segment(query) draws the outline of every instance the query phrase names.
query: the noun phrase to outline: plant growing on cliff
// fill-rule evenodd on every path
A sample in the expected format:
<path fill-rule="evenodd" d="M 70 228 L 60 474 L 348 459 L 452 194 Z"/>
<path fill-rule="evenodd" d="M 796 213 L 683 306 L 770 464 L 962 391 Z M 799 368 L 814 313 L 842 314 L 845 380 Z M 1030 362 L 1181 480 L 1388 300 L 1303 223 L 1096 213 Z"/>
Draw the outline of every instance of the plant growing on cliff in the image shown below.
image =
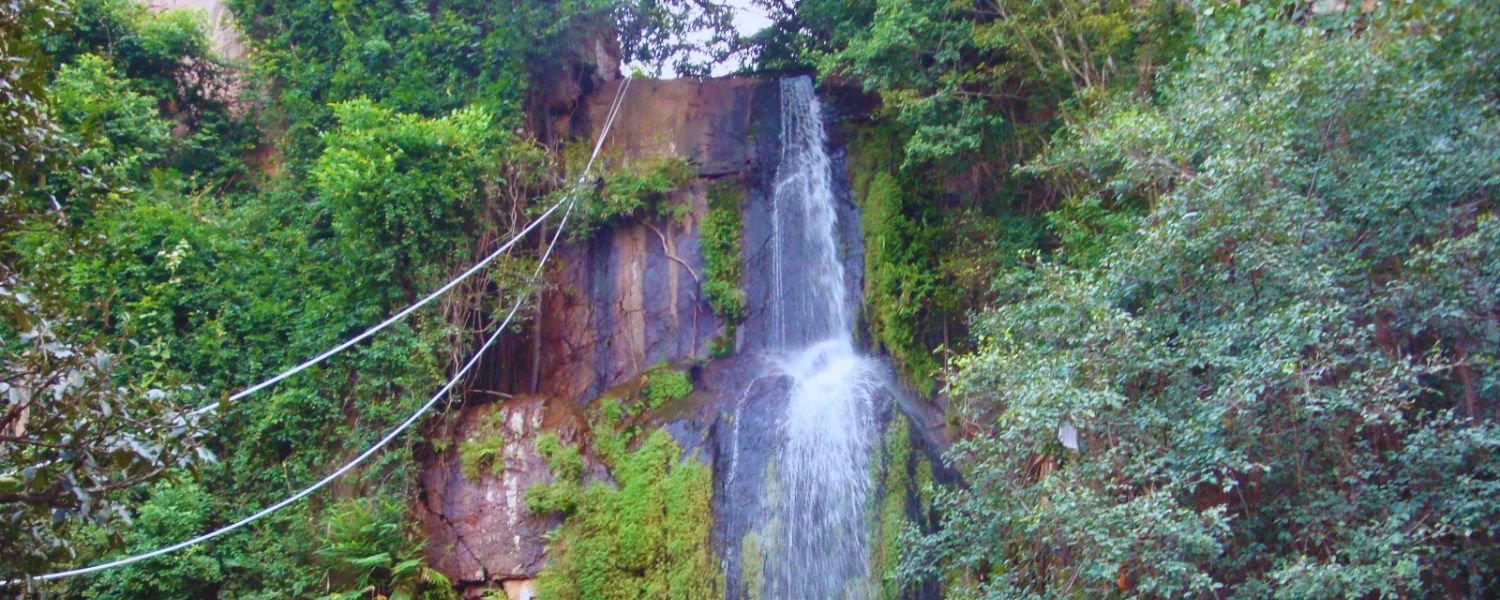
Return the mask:
<path fill-rule="evenodd" d="M 408 533 L 402 521 L 404 508 L 398 499 L 386 497 L 344 501 L 325 512 L 321 546 L 316 555 L 327 570 L 329 586 L 347 590 L 330 592 L 324 600 L 357 600 L 374 597 L 379 598 L 418 600 L 458 600 L 450 581 L 444 575 L 424 565 L 422 557 L 423 542 Z"/>
<path fill-rule="evenodd" d="M 886 146 L 889 133 L 877 130 L 863 130 L 851 149 L 851 168 L 853 192 L 861 210 L 860 224 L 864 243 L 864 320 L 875 341 L 890 354 L 916 388 L 925 394 L 932 390 L 938 365 L 929 348 L 924 325 L 932 310 L 932 301 L 940 275 L 936 261 L 938 244 L 936 228 L 929 225 L 929 217 L 936 219 L 892 171 Z"/>
<path fill-rule="evenodd" d="M 664 364 L 655 366 L 643 376 L 641 391 L 646 401 L 648 409 L 654 410 L 666 402 L 679 400 L 693 393 L 694 388 L 691 379 L 687 372 L 673 369 Z"/>
<path fill-rule="evenodd" d="M 499 476 L 506 469 L 506 462 L 503 456 L 504 438 L 493 435 L 466 440 L 459 445 L 459 454 L 462 476 L 469 480 L 478 482 L 487 471 L 492 476 Z"/>
<path fill-rule="evenodd" d="M 740 212 L 741 188 L 733 181 L 717 181 L 709 185 L 707 192 L 708 211 L 700 227 L 699 237 L 704 266 L 703 295 L 713 312 L 723 324 L 724 330 L 714 339 L 710 354 L 715 357 L 725 356 L 732 352 L 737 327 L 746 317 L 746 295 L 742 285 L 743 271 L 741 252 L 742 220 Z"/>
<path fill-rule="evenodd" d="M 710 469 L 692 459 L 682 460 L 680 449 L 667 433 L 658 430 L 650 433 L 638 449 L 621 454 L 608 470 L 615 485 L 602 482 L 582 483 L 582 464 L 576 448 L 557 443 L 555 436 L 539 438 L 538 450 L 549 459 L 554 481 L 527 489 L 527 507 L 534 512 L 563 514 L 564 522 L 549 535 L 549 563 L 537 579 L 541 597 L 562 600 L 587 600 L 652 598 L 693 600 L 723 597 L 723 578 L 710 546 L 712 477 Z"/>
<path fill-rule="evenodd" d="M 502 419 L 503 413 L 496 411 L 478 425 L 459 445 L 460 470 L 463 477 L 471 481 L 479 481 L 486 473 L 497 478 L 504 472 L 506 465 L 504 454 L 506 429 Z"/>
<path fill-rule="evenodd" d="M 909 426 L 904 416 L 896 415 L 888 426 L 883 446 L 882 463 L 884 471 L 883 484 L 880 488 L 881 496 L 876 515 L 876 544 L 872 546 L 871 569 L 872 576 L 878 579 L 881 599 L 893 600 L 901 597 L 905 581 L 897 575 L 896 570 L 901 558 L 899 535 L 907 525 L 907 500 L 911 491 Z"/>
<path fill-rule="evenodd" d="M 585 239 L 598 230 L 632 219 L 648 215 L 681 221 L 692 208 L 688 203 L 671 201 L 670 195 L 693 180 L 697 173 L 684 159 L 672 157 L 650 157 L 632 160 L 615 158 L 606 161 L 604 173 L 597 186 L 585 189 L 578 198 L 575 213 L 577 220 L 570 235 L 571 239 Z M 565 148 L 565 159 L 570 171 L 581 170 L 588 156 L 580 152 L 588 147 L 578 144 Z"/>

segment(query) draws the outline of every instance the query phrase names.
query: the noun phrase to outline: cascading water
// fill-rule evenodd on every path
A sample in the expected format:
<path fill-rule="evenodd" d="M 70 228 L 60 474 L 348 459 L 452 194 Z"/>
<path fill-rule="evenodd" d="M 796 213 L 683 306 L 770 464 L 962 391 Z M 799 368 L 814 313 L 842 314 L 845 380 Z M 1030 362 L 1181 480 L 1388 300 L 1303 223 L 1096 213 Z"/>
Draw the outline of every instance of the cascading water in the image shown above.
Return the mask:
<path fill-rule="evenodd" d="M 826 140 L 820 107 L 808 78 L 800 77 L 781 81 L 782 148 L 772 201 L 772 263 L 774 294 L 771 306 L 773 325 L 778 337 L 773 346 L 782 349 L 799 348 L 827 338 L 846 338 L 850 336 L 851 310 L 843 265 L 838 252 L 837 235 L 838 217 L 836 209 L 831 162 L 825 148 Z"/>
<path fill-rule="evenodd" d="M 852 304 L 838 242 L 838 213 L 820 106 L 807 77 L 781 81 L 782 149 L 772 201 L 770 332 L 777 338 L 770 343 L 774 373 L 790 380 L 780 446 L 765 501 L 770 515 L 764 537 L 764 597 L 805 599 L 862 598 L 869 595 L 865 514 L 871 493 L 871 449 L 876 436 L 875 401 L 885 381 L 879 364 L 856 351 L 852 339 Z"/>

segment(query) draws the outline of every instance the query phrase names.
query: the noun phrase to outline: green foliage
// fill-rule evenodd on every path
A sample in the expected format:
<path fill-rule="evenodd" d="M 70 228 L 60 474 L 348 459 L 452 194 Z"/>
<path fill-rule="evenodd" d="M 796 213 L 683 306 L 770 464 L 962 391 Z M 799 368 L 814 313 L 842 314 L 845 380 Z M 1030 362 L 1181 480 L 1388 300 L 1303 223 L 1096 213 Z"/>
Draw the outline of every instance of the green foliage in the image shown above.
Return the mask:
<path fill-rule="evenodd" d="M 682 399 L 693 393 L 694 388 L 691 379 L 686 372 L 672 369 L 663 364 L 652 368 L 643 377 L 641 391 L 646 401 L 648 409 L 654 410 L 665 403 Z"/>
<path fill-rule="evenodd" d="M 571 514 L 576 508 L 583 482 L 583 456 L 575 445 L 558 443 L 557 435 L 548 432 L 537 438 L 537 455 L 546 460 L 548 469 L 552 472 L 552 482 L 526 490 L 526 509 L 535 513 L 552 513 Z"/>
<path fill-rule="evenodd" d="M 793 47 L 796 61 L 815 66 L 827 78 L 852 80 L 881 98 L 881 112 L 903 130 L 902 168 L 967 164 L 1014 158 L 1041 141 L 1052 124 L 1043 115 L 1075 97 L 1079 90 L 1127 87 L 1148 84 L 1155 70 L 1182 53 L 1191 11 L 1179 2 L 986 0 L 973 3 L 810 0 L 789 8 L 770 1 L 763 2 L 795 38 L 776 40 Z"/>
<path fill-rule="evenodd" d="M 233 82 L 232 69 L 213 53 L 201 14 L 193 10 L 149 10 L 144 3 L 134 0 L 72 0 L 66 30 L 43 38 L 43 45 L 60 65 L 75 63 L 92 54 L 103 58 L 112 66 L 106 70 L 119 81 L 107 92 L 132 94 L 150 100 L 178 129 L 176 138 L 157 147 L 142 146 L 160 166 L 177 170 L 197 185 L 234 188 L 243 178 L 245 169 L 240 154 L 249 151 L 255 132 L 250 121 L 230 108 L 240 86 Z"/>
<path fill-rule="evenodd" d="M 599 2 L 600 6 L 613 6 L 613 24 L 618 32 L 622 50 L 627 61 L 638 61 L 653 65 L 659 74 L 664 66 L 680 76 L 703 77 L 708 75 L 712 68 L 727 59 L 736 48 L 737 35 L 733 24 L 734 6 L 690 0 L 622 0 L 615 2 Z"/>
<path fill-rule="evenodd" d="M 477 226 L 489 187 L 497 184 L 494 166 L 506 153 L 512 156 L 527 153 L 526 142 L 511 142 L 495 132 L 493 118 L 482 108 L 464 108 L 437 120 L 394 112 L 363 99 L 334 105 L 338 127 L 324 137 L 324 149 L 310 173 L 313 190 L 330 219 L 333 230 L 341 239 L 340 250 L 369 273 L 385 275 L 376 281 L 410 281 L 423 273 L 421 268 L 443 267 L 446 261 L 434 261 L 434 256 L 454 260 L 471 250 L 460 242 Z M 524 146 L 516 152 L 501 147 L 509 142 Z"/>
<path fill-rule="evenodd" d="M 372 597 L 415 600 L 456 600 L 457 596 L 449 580 L 440 573 L 422 565 L 423 542 L 407 533 L 402 522 L 404 507 L 399 499 L 382 497 L 368 500 L 350 500 L 331 507 L 325 512 L 321 547 L 316 554 L 327 570 L 329 586 L 346 590 L 328 593 L 326 600 L 352 600 Z"/>
<path fill-rule="evenodd" d="M 223 566 L 204 546 L 195 546 L 168 557 L 153 559 L 135 567 L 106 571 L 88 580 L 87 595 L 92 598 L 111 599 L 143 599 L 169 597 L 186 598 L 213 595 L 224 575 Z M 211 495 L 197 484 L 164 481 L 153 486 L 149 497 L 139 510 L 132 531 L 126 536 L 125 553 L 132 554 L 149 551 L 199 534 L 211 524 Z"/>
<path fill-rule="evenodd" d="M 743 226 L 740 212 L 741 190 L 735 182 L 719 181 L 710 184 L 707 191 L 708 211 L 699 229 L 700 246 L 704 263 L 702 288 L 704 297 L 713 312 L 724 325 L 724 329 L 714 341 L 710 354 L 715 357 L 725 356 L 733 351 L 736 327 L 746 318 L 746 295 L 742 286 L 743 268 L 741 257 L 741 239 Z"/>
<path fill-rule="evenodd" d="M 48 58 L 38 43 L 38 39 L 54 32 L 63 4 L 58 0 L 29 0 L 10 3 L 0 10 L 0 79 L 8 83 L 0 88 L 0 104 L 9 109 L 0 113 L 0 204 L 4 209 L 0 214 L 6 220 L 0 223 L 5 231 L 11 230 L 20 214 L 20 189 L 33 184 L 33 177 L 43 170 L 48 161 L 48 150 L 56 144 L 57 126 L 48 115 L 46 93 L 49 70 Z"/>
<path fill-rule="evenodd" d="M 854 196 L 861 209 L 861 223 L 864 245 L 864 322 L 875 341 L 889 353 L 916 387 L 925 392 L 932 389 L 932 375 L 937 366 L 921 335 L 922 319 L 927 313 L 938 275 L 933 260 L 934 230 L 906 216 L 907 193 L 887 168 L 885 146 L 888 137 L 883 132 L 866 130 L 852 144 L 851 174 Z"/>
<path fill-rule="evenodd" d="M 974 305 L 986 300 L 994 267 L 1013 265 L 1022 250 L 1036 247 L 1040 230 L 1032 219 L 984 207 L 950 206 L 923 176 L 899 170 L 893 162 L 901 146 L 897 135 L 888 125 L 856 129 L 850 144 L 849 172 L 854 198 L 860 205 L 864 258 L 864 294 L 863 319 L 873 341 L 893 357 L 908 381 L 924 394 L 934 391 L 940 366 L 936 348 L 962 343 L 954 338 L 963 334 L 959 318 Z"/>
<path fill-rule="evenodd" d="M 870 573 L 879 580 L 881 599 L 901 598 L 908 582 L 897 575 L 896 569 L 901 559 L 900 533 L 907 527 L 908 502 L 909 494 L 913 491 L 910 464 L 910 426 L 905 417 L 899 415 L 891 420 L 885 435 L 882 458 L 883 478 L 881 490 L 882 494 L 877 511 L 875 533 L 872 537 L 879 541 L 872 551 Z"/>
<path fill-rule="evenodd" d="M 919 318 L 934 291 L 937 275 L 932 264 L 929 232 L 902 214 L 904 196 L 894 178 L 889 173 L 881 172 L 875 175 L 862 197 L 862 220 L 866 241 L 866 316 L 870 331 L 892 355 L 922 391 L 930 391 L 932 387 L 931 375 L 936 369 L 936 362 L 918 337 Z"/>
<path fill-rule="evenodd" d="M 288 47 L 255 56 L 279 97 L 263 105 L 288 135 L 260 189 L 248 190 L 238 170 L 255 114 L 228 110 L 223 64 L 209 54 L 200 19 L 189 12 L 150 12 L 136 2 L 82 0 L 72 7 L 70 23 L 38 38 L 60 66 L 44 72 L 57 125 L 52 139 L 28 151 L 52 155 L 45 180 L 14 169 L 21 190 L 6 189 L 4 222 L 28 225 L 4 230 L 3 249 L 6 379 L 43 392 L 46 380 L 71 382 L 55 396 L 46 419 L 31 418 L 28 427 L 45 446 L 15 450 L 6 441 L 0 471 L 47 461 L 30 480 L 0 480 L 5 536 L 17 555 L 5 555 L 5 577 L 98 560 L 113 553 L 110 542 L 135 544 L 117 533 L 140 483 L 167 474 L 212 490 L 225 501 L 208 505 L 196 526 L 151 540 L 157 548 L 252 512 L 318 479 L 353 448 L 367 447 L 442 382 L 454 330 L 442 315 L 420 314 L 313 370 L 204 418 L 210 429 L 198 449 L 193 430 L 171 421 L 184 410 L 314 355 L 383 317 L 467 259 L 484 238 L 503 235 L 499 214 L 518 215 L 547 180 L 545 153 L 490 115 L 515 112 L 466 107 L 441 117 L 417 117 L 365 99 L 328 107 L 278 69 Z M 322 570 L 313 565 L 319 507 L 293 506 L 204 550 L 221 567 L 209 592 L 171 592 L 205 587 L 195 572 L 163 570 L 155 561 L 123 568 L 101 593 L 172 596 L 213 594 L 249 598 L 302 597 L 323 584 Z M 406 489 L 410 449 L 398 446 L 351 475 L 351 485 L 379 494 Z M 412 568 L 403 556 L 389 565 L 402 577 Z M 284 9 L 238 13 L 259 20 Z M 517 257 L 497 270 L 507 274 L 526 259 Z M 62 450 L 64 438 L 74 459 L 52 460 Z M 452 109 L 472 103 L 470 98 L 454 98 Z M 89 547 L 68 551 L 82 535 Z M 45 17 L 27 24 L 41 34 Z"/>
<path fill-rule="evenodd" d="M 177 82 L 190 66 L 182 63 L 183 56 L 213 62 L 209 50 L 210 44 L 198 13 L 182 10 L 152 11 L 143 3 L 126 0 L 75 0 L 70 7 L 70 26 L 64 35 L 53 36 L 46 41 L 48 51 L 61 62 L 72 62 L 82 55 L 91 53 L 106 54 L 132 82 L 140 86 L 140 92 L 149 97 L 179 99 Z"/>
<path fill-rule="evenodd" d="M 60 4 L 21 1 L 0 9 L 0 93 L 6 102 L 0 171 L 0 353 L 7 406 L 0 427 L 9 434 L 0 443 L 0 531 L 9 542 L 0 553 L 0 578 L 11 578 L 59 564 L 70 564 L 111 550 L 95 541 L 129 542 L 121 536 L 127 510 L 146 495 L 140 486 L 171 472 L 167 465 L 187 467 L 212 454 L 197 446 L 197 429 L 184 426 L 176 416 L 192 394 L 160 379 L 133 378 L 123 351 L 139 340 L 110 338 L 91 328 L 87 311 L 109 301 L 96 290 L 69 289 L 68 268 L 97 255 L 109 240 L 92 234 L 88 220 L 97 207 L 117 208 L 174 150 L 167 123 L 159 117 L 155 103 L 145 97 L 103 57 L 90 55 L 56 70 L 58 62 L 42 54 L 52 38 L 67 32 Z M 196 588 L 202 581 L 183 581 L 181 589 Z M 199 572 L 190 567 L 179 574 L 190 579 Z M 158 589 L 179 589 L 166 582 Z"/>
<path fill-rule="evenodd" d="M 624 454 L 609 469 L 616 486 L 600 482 L 583 484 L 581 463 L 574 467 L 578 449 L 557 443 L 555 437 L 539 437 L 538 448 L 553 466 L 553 482 L 527 490 L 528 507 L 538 512 L 561 512 L 566 516 L 562 525 L 550 535 L 548 564 L 537 579 L 541 597 L 560 599 L 719 598 L 723 593 L 723 578 L 710 546 L 712 477 L 709 468 L 692 460 L 681 461 L 681 450 L 664 431 L 655 431 L 635 450 Z"/>
<path fill-rule="evenodd" d="M 498 477 L 503 473 L 506 467 L 506 463 L 503 453 L 505 443 L 503 437 L 496 435 L 487 435 L 479 438 L 466 440 L 459 445 L 459 453 L 462 476 L 472 481 L 479 481 L 487 470 L 492 477 Z"/>
<path fill-rule="evenodd" d="M 607 467 L 614 467 L 625 457 L 629 444 L 634 436 L 635 429 L 621 430 L 620 425 L 624 416 L 636 417 L 645 407 L 645 402 L 638 402 L 629 409 L 621 409 L 621 403 L 605 397 L 604 409 L 597 419 L 591 421 L 589 429 L 592 453 Z"/>
<path fill-rule="evenodd" d="M 1083 596 L 1399 597 L 1444 590 L 1481 597 L 1500 586 L 1496 545 L 1500 468 L 1494 398 L 1500 384 L 1493 294 L 1474 286 L 1500 272 L 1492 188 L 1500 168 L 1493 103 L 1494 73 L 1469 57 L 1493 55 L 1494 8 L 1466 5 L 1394 6 L 1361 17 L 1305 15 L 1249 4 L 1216 6 L 1192 51 L 1153 97 L 1118 96 L 1099 102 L 1096 113 L 1070 126 L 1038 167 L 1052 176 L 1076 180 L 1073 214 L 1058 219 L 1094 225 L 1096 234 L 1065 235 L 1057 258 L 1011 270 L 995 284 L 1001 295 L 975 322 L 977 348 L 956 361 L 953 404 L 973 435 L 950 452 L 971 487 L 935 494 L 944 527 L 909 548 L 900 571 L 911 578 L 964 570 L 950 593 L 990 597 Z M 1059 441 L 1071 429 L 1077 430 L 1077 450 Z"/>
<path fill-rule="evenodd" d="M 67 158 L 72 168 L 49 178 L 46 191 L 59 202 L 67 204 L 74 217 L 81 217 L 94 210 L 93 204 L 104 200 L 113 192 L 116 199 L 122 191 L 147 184 L 149 171 L 172 149 L 171 124 L 158 114 L 155 100 L 132 91 L 127 81 L 116 78 L 113 65 L 106 58 L 85 53 L 60 69 L 51 89 L 56 120 L 63 129 L 63 142 L 76 150 Z"/>
<path fill-rule="evenodd" d="M 582 190 L 575 213 L 577 221 L 570 236 L 574 239 L 585 239 L 601 228 L 606 228 L 631 219 L 649 215 L 680 221 L 685 218 L 692 207 L 686 203 L 669 199 L 671 193 L 690 183 L 696 176 L 696 171 L 684 160 L 679 158 L 654 157 L 633 161 L 606 161 L 602 182 L 597 188 Z M 587 157 L 578 155 L 575 150 L 569 163 L 581 170 Z M 575 146 L 582 151 L 584 146 Z"/>

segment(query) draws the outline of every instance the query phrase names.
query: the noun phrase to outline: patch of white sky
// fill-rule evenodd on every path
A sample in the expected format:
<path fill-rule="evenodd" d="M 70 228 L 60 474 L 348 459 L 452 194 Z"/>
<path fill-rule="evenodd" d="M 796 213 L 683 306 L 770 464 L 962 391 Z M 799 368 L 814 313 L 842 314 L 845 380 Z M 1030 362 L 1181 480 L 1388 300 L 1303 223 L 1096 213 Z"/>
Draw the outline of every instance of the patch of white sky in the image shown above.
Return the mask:
<path fill-rule="evenodd" d="M 738 34 L 746 38 L 772 25 L 772 21 L 762 8 L 758 7 L 750 0 L 728 0 L 722 3 L 733 9 L 733 24 Z M 737 55 L 713 66 L 711 76 L 724 76 L 740 70 L 744 57 Z M 637 62 L 624 64 L 623 71 L 627 74 L 638 68 L 644 73 L 652 74 L 652 68 Z M 662 66 L 662 72 L 654 76 L 670 79 L 678 76 L 669 64 Z M 706 32 L 697 32 L 689 35 L 689 39 L 696 41 L 706 41 L 710 35 Z"/>

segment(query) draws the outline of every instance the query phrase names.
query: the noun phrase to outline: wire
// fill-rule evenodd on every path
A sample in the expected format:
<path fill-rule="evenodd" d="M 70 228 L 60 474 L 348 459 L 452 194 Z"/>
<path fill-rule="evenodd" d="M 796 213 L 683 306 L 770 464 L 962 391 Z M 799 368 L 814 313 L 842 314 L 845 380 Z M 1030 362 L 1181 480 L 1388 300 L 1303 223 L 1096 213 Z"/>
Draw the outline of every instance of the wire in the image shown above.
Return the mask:
<path fill-rule="evenodd" d="M 524 295 L 511 308 L 506 317 L 480 348 L 454 375 L 446 384 L 415 412 L 372 446 L 338 469 L 301 491 L 229 525 L 197 537 L 152 551 L 88 567 L 52 573 L 29 578 L 33 580 L 45 581 L 77 576 L 130 564 L 171 553 L 207 541 L 238 529 L 302 499 L 325 486 L 355 467 L 380 450 L 407 429 L 449 393 L 472 369 L 506 329 L 523 303 Z M 533 281 L 540 272 L 563 230 L 560 225 L 533 275 Z M 564 226 L 574 203 L 569 200 L 563 223 Z"/>
<path fill-rule="evenodd" d="M 248 525 L 317 491 L 352 469 L 383 448 L 417 421 L 450 392 L 473 368 L 507 328 L 524 301 L 524 296 L 517 300 L 501 323 L 469 360 L 428 400 L 411 415 L 369 448 L 333 472 L 299 492 L 229 525 L 184 541 L 151 551 L 91 566 L 6 581 L 5 585 L 62 579 L 110 569 L 165 555 L 210 540 Z M 549 213 L 563 204 L 567 204 L 561 223 L 555 232 L 531 277 L 535 281 L 553 252 L 576 204 L 577 186 L 581 185 L 599 152 L 617 114 L 630 80 L 626 80 L 618 91 L 591 158 L 572 193 L 550 209 Z M 270 382 L 240 393 L 245 394 L 275 382 Z"/>
<path fill-rule="evenodd" d="M 569 196 L 555 203 L 498 249 L 444 285 L 420 300 L 376 325 L 313 358 L 303 362 L 272 377 L 229 396 L 227 400 L 231 402 L 242 399 L 315 365 L 370 337 L 419 309 L 452 289 L 504 253 L 549 216 L 566 201 L 570 212 L 578 189 L 586 178 L 601 150 L 609 129 L 612 125 L 630 82 L 628 77 L 617 91 L 599 138 L 585 167 Z M 189 416 L 197 416 L 217 409 L 222 403 L 215 401 L 190 412 Z"/>

